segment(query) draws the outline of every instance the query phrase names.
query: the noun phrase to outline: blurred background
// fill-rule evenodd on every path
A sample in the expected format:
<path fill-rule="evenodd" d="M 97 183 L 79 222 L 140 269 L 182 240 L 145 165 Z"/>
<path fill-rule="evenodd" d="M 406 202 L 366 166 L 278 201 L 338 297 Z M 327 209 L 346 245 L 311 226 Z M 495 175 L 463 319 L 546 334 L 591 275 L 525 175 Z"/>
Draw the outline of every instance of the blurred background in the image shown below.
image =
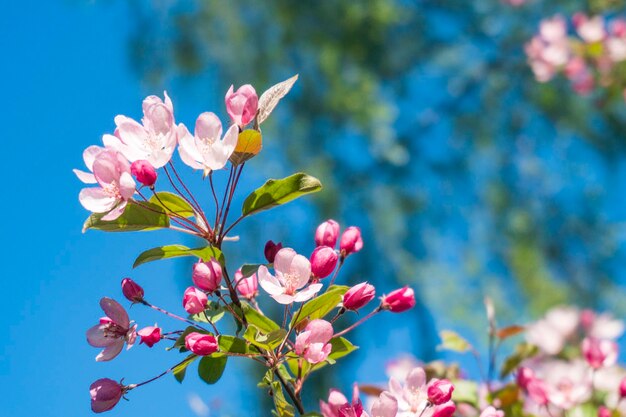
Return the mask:
<path fill-rule="evenodd" d="M 465 361 L 437 351 L 439 329 L 456 329 L 482 349 L 485 345 L 484 295 L 494 299 L 501 324 L 525 323 L 558 304 L 573 304 L 625 316 L 626 106 L 622 100 L 576 96 L 565 82 L 537 83 L 528 67 L 523 48 L 542 18 L 579 11 L 621 14 L 625 4 L 619 0 L 506 2 L 495 0 L 389 0 L 304 2 L 287 0 L 219 0 L 47 1 L 28 0 L 6 3 L 0 16 L 0 77 L 4 155 L 0 169 L 4 181 L 3 290 L 0 319 L 4 342 L 0 344 L 0 416 L 90 416 L 88 385 L 104 376 L 132 383 L 148 379 L 179 360 L 174 353 L 138 345 L 108 364 L 93 361 L 98 350 L 88 346 L 83 333 L 102 316 L 97 300 L 105 295 L 122 300 L 118 282 L 127 275 L 142 284 L 151 303 L 179 312 L 183 289 L 190 283 L 190 264 L 184 260 L 166 261 L 131 269 L 134 258 L 142 250 L 165 244 L 194 242 L 168 232 L 127 234 L 80 233 L 87 214 L 76 199 L 81 186 L 70 170 L 83 167 L 81 151 L 114 129 L 113 116 L 121 114 L 140 119 L 142 98 L 167 91 L 174 103 L 177 120 L 191 127 L 199 113 L 212 110 L 227 121 L 223 98 L 229 85 L 254 84 L 258 93 L 298 72 L 301 78 L 264 127 L 264 151 L 247 166 L 239 200 L 270 177 L 279 178 L 301 170 L 322 179 L 323 192 L 245 221 L 238 229 L 242 240 L 224 249 L 232 266 L 263 261 L 264 241 L 271 239 L 309 255 L 316 225 L 329 218 L 363 229 L 365 248 L 349 260 L 340 280 L 350 285 L 367 279 L 383 293 L 406 283 L 415 289 L 419 307 L 401 316 L 378 316 L 352 336 L 361 349 L 319 377 L 307 399 L 312 405 L 334 385 L 346 390 L 352 383 L 384 381 L 384 363 L 405 352 L 425 361 L 441 358 Z M 241 374 L 259 371 L 231 360 L 225 376 L 216 386 L 205 386 L 192 371 L 181 386 L 171 376 L 135 391 L 108 415 L 266 416 L 257 405 L 265 394 Z M 178 324 L 134 306 L 130 314 L 141 326 L 155 324 L 176 330 Z M 477 372 L 468 361 L 467 373 Z"/>

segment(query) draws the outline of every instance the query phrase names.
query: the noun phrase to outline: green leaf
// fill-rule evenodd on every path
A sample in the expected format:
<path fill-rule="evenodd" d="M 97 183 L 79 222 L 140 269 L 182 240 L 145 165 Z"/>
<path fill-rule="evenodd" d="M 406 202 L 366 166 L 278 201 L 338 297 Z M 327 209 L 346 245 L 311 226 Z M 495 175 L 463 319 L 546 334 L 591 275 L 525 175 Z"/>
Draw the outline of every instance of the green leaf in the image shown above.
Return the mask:
<path fill-rule="evenodd" d="M 295 315 L 289 327 L 294 327 L 307 318 L 311 320 L 322 318 L 326 316 L 331 311 L 341 302 L 343 296 L 347 291 L 350 288 L 346 286 L 332 286 L 323 294 L 303 304 L 301 312 Z"/>
<path fill-rule="evenodd" d="M 217 259 L 220 263 L 224 264 L 224 257 L 221 251 L 215 247 L 209 246 L 191 249 L 182 245 L 167 245 L 150 249 L 143 252 L 137 257 L 133 265 L 134 268 L 142 264 L 158 260 L 179 257 L 191 256 L 200 258 L 205 262 L 213 258 Z"/>
<path fill-rule="evenodd" d="M 192 353 L 182 362 L 173 368 L 172 371 L 175 378 L 179 383 L 182 383 L 184 379 L 186 374 L 186 370 L 189 365 L 199 357 Z"/>
<path fill-rule="evenodd" d="M 210 384 L 215 384 L 221 377 L 225 369 L 228 357 L 226 356 L 219 356 L 215 357 L 211 356 L 204 356 L 200 361 L 198 367 L 198 373 L 200 377 L 205 383 Z"/>
<path fill-rule="evenodd" d="M 190 318 L 193 321 L 207 323 L 215 323 L 219 321 L 225 314 L 225 308 L 218 303 L 214 301 L 210 301 L 207 307 L 204 312 L 191 315 Z"/>
<path fill-rule="evenodd" d="M 83 234 L 86 230 L 91 229 L 114 232 L 147 231 L 162 228 L 169 228 L 170 225 L 168 216 L 161 207 L 150 203 L 144 202 L 139 203 L 135 202 L 129 202 L 121 216 L 114 220 L 110 221 L 105 221 L 101 220 L 105 213 L 94 213 L 88 217 L 83 226 Z"/>
<path fill-rule="evenodd" d="M 472 345 L 465 339 L 453 331 L 444 330 L 440 332 L 440 337 L 442 340 L 442 344 L 437 348 L 439 349 L 448 350 L 458 352 L 465 352 L 471 349 Z"/>
<path fill-rule="evenodd" d="M 244 354 L 257 353 L 256 351 L 252 350 L 248 344 L 244 339 L 232 336 L 226 335 L 220 335 L 218 339 L 219 347 L 219 351 L 225 353 Z"/>
<path fill-rule="evenodd" d="M 243 311 L 247 320 L 248 324 L 255 327 L 259 330 L 266 334 L 267 334 L 280 329 L 280 326 L 269 318 L 261 314 L 255 309 L 248 304 L 244 302 L 242 302 Z"/>
<path fill-rule="evenodd" d="M 274 381 L 271 383 L 271 387 L 273 395 L 272 396 L 274 401 L 276 414 L 280 417 L 295 417 L 295 409 L 286 399 L 283 392 L 282 387 L 278 381 Z"/>
<path fill-rule="evenodd" d="M 247 216 L 286 203 L 303 195 L 319 191 L 323 187 L 318 179 L 303 173 L 297 173 L 285 178 L 276 180 L 272 179 L 268 180 L 264 185 L 256 190 L 245 199 L 242 209 L 242 215 Z"/>
<path fill-rule="evenodd" d="M 162 208 L 166 212 L 175 213 L 184 217 L 191 217 L 195 215 L 195 211 L 188 202 L 178 195 L 168 192 L 158 192 L 149 199 L 149 202 Z"/>
<path fill-rule="evenodd" d="M 239 133 L 238 140 L 236 147 L 229 159 L 234 166 L 237 166 L 257 155 L 262 150 L 262 136 L 259 130 L 248 129 Z"/>
<path fill-rule="evenodd" d="M 241 268 L 241 272 L 244 278 L 252 275 L 256 273 L 258 269 L 262 264 L 244 264 Z"/>
<path fill-rule="evenodd" d="M 452 398 L 455 402 L 460 403 L 460 402 L 467 403 L 474 405 L 477 405 L 478 399 L 478 388 L 476 383 L 472 381 L 459 379 L 454 381 L 454 385 L 455 387 Z"/>
<path fill-rule="evenodd" d="M 517 345 L 513 354 L 506 358 L 502 366 L 500 375 L 502 379 L 519 366 L 521 362 L 534 356 L 539 353 L 539 349 L 534 345 L 525 342 Z"/>
<path fill-rule="evenodd" d="M 246 330 L 243 337 L 250 342 L 261 349 L 268 350 L 272 350 L 279 346 L 282 342 L 287 334 L 286 330 L 282 329 L 278 329 L 271 332 L 267 333 L 260 331 L 253 326 L 249 326 Z"/>

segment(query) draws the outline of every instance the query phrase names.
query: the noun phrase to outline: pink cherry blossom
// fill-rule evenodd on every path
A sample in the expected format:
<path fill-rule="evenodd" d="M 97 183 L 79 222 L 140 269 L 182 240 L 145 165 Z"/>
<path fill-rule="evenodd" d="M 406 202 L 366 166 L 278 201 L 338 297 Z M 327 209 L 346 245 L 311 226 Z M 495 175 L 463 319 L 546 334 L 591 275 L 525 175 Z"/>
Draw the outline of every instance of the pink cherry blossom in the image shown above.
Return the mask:
<path fill-rule="evenodd" d="M 97 380 L 90 385 L 91 407 L 92 411 L 96 413 L 101 413 L 112 409 L 121 399 L 125 391 L 125 387 L 119 383 L 108 378 L 103 378 Z"/>
<path fill-rule="evenodd" d="M 225 96 L 225 101 L 227 112 L 234 124 L 242 128 L 253 120 L 256 115 L 258 107 L 258 97 L 254 88 L 249 84 L 241 86 L 235 93 L 234 88 L 232 84 Z"/>
<path fill-rule="evenodd" d="M 415 306 L 416 302 L 413 289 L 407 286 L 405 287 L 395 290 L 386 295 L 382 297 L 382 301 L 381 306 L 385 309 L 395 313 L 403 312 L 412 308 Z"/>
<path fill-rule="evenodd" d="M 583 13 L 576 13 L 572 18 L 573 23 L 579 36 L 587 43 L 592 43 L 602 41 L 606 35 L 604 20 L 602 16 L 594 16 L 590 18 Z"/>
<path fill-rule="evenodd" d="M 221 169 L 225 166 L 235 149 L 238 139 L 238 128 L 234 125 L 230 127 L 222 139 L 222 124 L 218 117 L 212 112 L 204 112 L 197 119 L 193 137 L 185 128 L 183 133 L 179 139 L 179 151 L 182 161 L 192 168 L 203 170 L 207 175 L 209 171 Z"/>
<path fill-rule="evenodd" d="M 547 312 L 545 317 L 527 326 L 526 335 L 526 340 L 530 343 L 536 345 L 539 349 L 548 354 L 553 355 L 559 353 L 563 348 L 567 340 L 575 333 L 579 323 L 579 311 L 571 307 L 556 307 Z"/>
<path fill-rule="evenodd" d="M 136 338 L 136 325 L 131 326 L 128 315 L 124 308 L 114 300 L 106 297 L 100 299 L 100 305 L 107 316 L 100 319 L 100 323 L 94 326 L 87 331 L 87 341 L 91 346 L 104 348 L 96 357 L 96 361 L 110 361 L 120 353 L 125 343 L 127 343 L 127 350 L 132 347 Z"/>
<path fill-rule="evenodd" d="M 283 248 L 276 255 L 274 262 L 274 269 L 276 276 L 272 275 L 264 265 L 260 266 L 258 270 L 258 275 L 259 283 L 266 292 L 280 304 L 290 304 L 294 302 L 303 302 L 313 297 L 322 288 L 322 284 L 312 284 L 302 291 L 297 292 L 308 284 L 311 274 L 311 264 L 307 258 L 298 254 L 291 248 Z"/>
<path fill-rule="evenodd" d="M 109 149 L 105 149 L 97 154 L 92 165 L 94 177 L 100 187 L 83 188 L 79 194 L 79 201 L 86 209 L 95 213 L 109 213 L 102 217 L 103 220 L 115 220 L 122 214 L 128 202 L 135 192 L 135 183 L 130 173 L 130 166 L 128 162 L 119 152 Z"/>
<path fill-rule="evenodd" d="M 562 409 L 568 410 L 587 401 L 590 397 L 592 392 L 591 383 L 591 374 L 588 366 L 582 359 L 569 360 L 571 361 L 555 360 L 545 360 L 528 364 L 535 373 L 535 378 L 527 385 L 527 390 L 532 399 L 537 403 L 548 402 Z"/>
<path fill-rule="evenodd" d="M 416 367 L 409 372 L 403 383 L 392 377 L 389 382 L 389 393 L 394 396 L 397 402 L 398 416 L 405 417 L 414 417 L 423 412 L 430 404 L 427 393 L 426 386 L 426 375 L 424 371 L 421 367 Z"/>
<path fill-rule="evenodd" d="M 304 331 L 297 335 L 295 343 L 295 353 L 301 356 L 310 363 L 315 364 L 323 361 L 327 358 L 331 351 L 332 347 L 329 342 L 333 335 L 333 329 L 330 323 L 321 319 L 314 319 L 306 327 Z"/>
<path fill-rule="evenodd" d="M 190 286 L 185 290 L 183 300 L 183 306 L 186 311 L 190 314 L 197 314 L 202 312 L 205 310 L 208 299 L 207 295 L 202 291 L 197 288 Z"/>
<path fill-rule="evenodd" d="M 499 410 L 494 407 L 490 405 L 490 406 L 486 407 L 481 413 L 479 417 L 505 417 L 505 413 L 501 410 Z"/>
<path fill-rule="evenodd" d="M 326 246 L 318 246 L 312 253 L 310 258 L 312 274 L 317 278 L 325 278 L 333 272 L 337 264 L 339 257 L 334 248 Z"/>
<path fill-rule="evenodd" d="M 360 229 L 355 226 L 349 226 L 343 233 L 340 240 L 340 250 L 344 257 L 345 256 L 357 252 L 361 250 L 363 246 L 363 242 Z"/>
<path fill-rule="evenodd" d="M 213 258 L 208 262 L 198 262 L 193 265 L 192 279 L 195 285 L 201 289 L 206 291 L 213 292 L 219 288 L 222 278 L 222 269 L 220 263 Z"/>
<path fill-rule="evenodd" d="M 164 92 L 165 101 L 156 96 L 150 96 L 143 100 L 143 118 L 141 124 L 132 119 L 122 115 L 115 116 L 115 121 L 117 128 L 115 136 L 107 136 L 105 142 L 109 146 L 114 147 L 124 154 L 131 162 L 138 160 L 146 160 L 155 168 L 163 167 L 170 161 L 178 140 L 178 136 L 187 130 L 182 124 L 176 126 L 173 111 L 173 105 L 168 95 Z"/>

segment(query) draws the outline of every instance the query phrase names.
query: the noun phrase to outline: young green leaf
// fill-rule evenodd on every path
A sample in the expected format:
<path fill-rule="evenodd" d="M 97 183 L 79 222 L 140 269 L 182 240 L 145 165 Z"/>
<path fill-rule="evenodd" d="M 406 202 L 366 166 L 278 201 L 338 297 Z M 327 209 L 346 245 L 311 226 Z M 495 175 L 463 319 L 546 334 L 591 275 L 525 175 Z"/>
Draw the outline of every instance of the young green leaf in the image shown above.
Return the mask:
<path fill-rule="evenodd" d="M 150 249 L 143 252 L 137 257 L 133 265 L 134 268 L 142 264 L 158 260 L 179 257 L 191 256 L 200 258 L 204 261 L 208 261 L 212 258 L 217 259 L 220 263 L 224 264 L 224 257 L 221 251 L 213 246 L 209 246 L 191 249 L 182 245 L 168 245 Z"/>
<path fill-rule="evenodd" d="M 228 357 L 226 356 L 219 356 L 215 357 L 209 356 L 204 356 L 200 361 L 198 367 L 198 373 L 200 377 L 205 383 L 210 384 L 215 384 L 221 377 L 225 369 Z"/>
<path fill-rule="evenodd" d="M 291 323 L 291 327 L 297 326 L 301 322 L 306 319 L 312 320 L 322 318 L 326 316 L 331 311 L 341 302 L 343 296 L 347 291 L 350 288 L 346 286 L 332 286 L 323 294 L 307 302 L 303 305 L 300 313 L 295 315 Z"/>
<path fill-rule="evenodd" d="M 267 334 L 280 329 L 279 325 L 266 316 L 262 315 L 248 304 L 244 302 L 242 302 L 243 311 L 247 320 L 248 324 L 255 327 L 259 330 L 266 334 Z"/>
<path fill-rule="evenodd" d="M 440 336 L 442 340 L 442 344 L 438 347 L 439 349 L 455 351 L 456 352 L 465 352 L 471 349 L 472 347 L 470 343 L 455 332 L 447 330 L 440 331 Z"/>
<path fill-rule="evenodd" d="M 258 269 L 262 264 L 244 264 L 241 268 L 241 272 L 244 278 L 252 275 L 256 273 Z"/>
<path fill-rule="evenodd" d="M 203 312 L 191 315 L 190 318 L 191 320 L 196 322 L 213 323 L 217 323 L 225 314 L 225 309 L 222 305 L 215 301 L 210 301 L 207 307 Z"/>
<path fill-rule="evenodd" d="M 94 213 L 89 216 L 85 222 L 82 229 L 83 233 L 88 229 L 92 229 L 111 232 L 147 231 L 162 228 L 169 228 L 170 225 L 168 216 L 162 208 L 156 205 L 150 203 L 144 202 L 139 203 L 135 202 L 129 202 L 121 216 L 114 220 L 110 221 L 105 221 L 101 220 L 105 213 Z"/>
<path fill-rule="evenodd" d="M 322 187 L 320 181 L 316 178 L 303 173 L 297 173 L 282 179 L 270 179 L 262 186 L 249 195 L 244 201 L 242 209 L 242 215 L 247 216 L 286 203 L 303 195 L 319 191 Z"/>
<path fill-rule="evenodd" d="M 172 372 L 176 380 L 180 383 L 182 383 L 184 379 L 186 374 L 186 370 L 189 365 L 199 357 L 193 353 L 186 357 L 184 361 L 179 364 L 172 369 Z"/>
<path fill-rule="evenodd" d="M 184 217 L 191 217 L 195 215 L 195 212 L 188 202 L 178 195 L 168 192 L 158 192 L 150 198 L 149 202 L 162 208 L 165 212 L 178 214 Z"/>

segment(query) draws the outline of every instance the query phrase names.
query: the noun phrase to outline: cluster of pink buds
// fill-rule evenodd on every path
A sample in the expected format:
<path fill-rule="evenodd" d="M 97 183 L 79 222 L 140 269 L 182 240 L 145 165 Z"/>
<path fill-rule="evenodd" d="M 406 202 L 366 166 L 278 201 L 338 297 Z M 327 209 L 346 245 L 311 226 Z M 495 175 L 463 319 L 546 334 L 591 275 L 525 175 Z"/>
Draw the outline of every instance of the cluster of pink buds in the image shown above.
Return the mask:
<path fill-rule="evenodd" d="M 570 19 L 574 34 L 570 35 L 567 20 L 562 16 L 558 15 L 542 21 L 539 27 L 539 33 L 526 44 L 525 49 L 530 65 L 537 80 L 545 83 L 559 73 L 564 75 L 571 83 L 573 89 L 577 94 L 586 95 L 598 87 L 621 86 L 622 91 L 626 86 L 626 81 L 621 75 L 623 64 L 626 59 L 626 20 L 616 18 L 607 23 L 602 16 L 589 17 L 582 13 L 577 13 Z"/>

